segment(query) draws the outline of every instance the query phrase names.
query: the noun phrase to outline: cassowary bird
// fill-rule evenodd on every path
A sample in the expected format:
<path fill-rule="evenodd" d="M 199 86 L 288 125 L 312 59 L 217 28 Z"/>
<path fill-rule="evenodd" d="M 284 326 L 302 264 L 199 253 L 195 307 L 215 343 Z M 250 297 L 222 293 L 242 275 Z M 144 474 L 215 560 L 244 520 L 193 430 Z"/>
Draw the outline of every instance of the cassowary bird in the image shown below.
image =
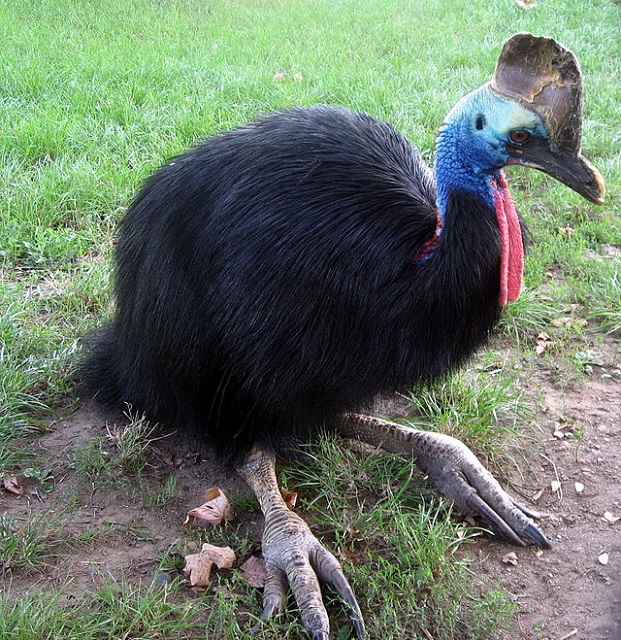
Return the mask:
<path fill-rule="evenodd" d="M 239 472 L 256 494 L 264 516 L 263 553 L 267 569 L 263 618 L 282 610 L 287 590 L 292 590 L 308 633 L 316 640 L 329 638 L 328 620 L 318 581 L 330 582 L 347 602 L 358 638 L 364 637 L 364 624 L 358 603 L 336 558 L 319 543 L 302 519 L 285 505 L 276 480 L 275 458 L 325 426 L 415 459 L 442 493 L 463 510 L 478 514 L 497 532 L 517 544 L 550 545 L 531 518 L 536 516 L 509 496 L 464 444 L 447 436 L 419 431 L 363 414 L 378 395 L 431 381 L 461 365 L 489 336 L 503 305 L 520 294 L 523 262 L 523 231 L 502 170 L 505 165 L 526 165 L 546 172 L 594 203 L 603 204 L 604 182 L 598 171 L 581 155 L 582 88 L 580 67 L 573 54 L 553 40 L 522 33 L 506 41 L 491 81 L 463 98 L 450 112 L 438 132 L 435 171 L 430 170 L 410 143 L 391 126 L 362 113 L 322 106 L 286 110 L 209 139 L 160 168 L 144 185 L 123 220 L 116 252 L 116 311 L 91 351 L 83 367 L 97 401 L 130 406 L 154 420 L 168 425 L 198 427 L 212 447 Z"/>

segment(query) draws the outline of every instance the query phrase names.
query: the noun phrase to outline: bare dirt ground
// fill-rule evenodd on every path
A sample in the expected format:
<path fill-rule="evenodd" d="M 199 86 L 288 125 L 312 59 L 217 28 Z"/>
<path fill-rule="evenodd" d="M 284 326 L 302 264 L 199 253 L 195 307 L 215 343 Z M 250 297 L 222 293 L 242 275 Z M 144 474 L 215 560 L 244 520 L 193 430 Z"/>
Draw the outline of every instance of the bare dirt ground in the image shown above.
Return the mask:
<path fill-rule="evenodd" d="M 553 373 L 543 368 L 531 382 L 543 402 L 537 420 L 541 433 L 539 452 L 527 454 L 531 465 L 525 481 L 516 477 L 514 487 L 524 484 L 544 490 L 535 507 L 546 514 L 540 523 L 554 548 L 538 554 L 533 548 L 517 549 L 488 540 L 478 542 L 475 550 L 468 551 L 474 573 L 487 580 L 499 580 L 501 586 L 513 594 L 520 607 L 515 627 L 505 638 L 536 640 L 621 640 L 621 473 L 621 382 L 618 345 L 609 340 L 601 353 L 601 366 L 592 366 L 585 384 L 561 391 L 552 384 Z M 517 555 L 517 565 L 503 562 L 503 557 L 512 551 Z M 572 438 L 560 437 L 560 432 L 575 432 Z M 522 492 L 523 497 L 530 498 L 539 491 Z"/>
<path fill-rule="evenodd" d="M 540 434 L 538 443 L 513 472 L 512 490 L 546 514 L 540 524 L 553 545 L 552 550 L 538 553 L 532 548 L 516 548 L 482 537 L 473 545 L 465 545 L 463 554 L 480 584 L 500 584 L 520 604 L 513 630 L 504 636 L 505 640 L 621 640 L 621 518 L 621 481 L 619 470 L 621 455 L 621 359 L 615 341 L 606 341 L 598 365 L 593 365 L 580 384 L 561 391 L 554 383 L 555 373 L 542 366 L 528 383 L 530 399 L 537 398 L 540 409 L 535 418 Z M 110 418 L 87 404 L 54 426 L 53 430 L 36 441 L 35 459 L 55 475 L 55 491 L 45 494 L 35 480 L 26 485 L 26 493 L 18 498 L 5 492 L 0 493 L 0 509 L 24 522 L 42 512 L 53 527 L 55 511 L 83 542 L 71 545 L 71 553 L 62 556 L 43 568 L 13 575 L 11 589 L 16 592 L 71 582 L 71 590 L 91 589 L 110 576 L 150 582 L 157 573 L 158 561 L 182 534 L 181 525 L 188 510 L 202 503 L 204 489 L 217 484 L 234 490 L 241 484 L 212 462 L 207 451 L 174 435 L 156 444 L 158 464 L 152 469 L 153 479 L 162 481 L 174 473 L 179 498 L 164 506 L 143 507 L 147 487 L 126 487 L 114 483 L 88 482 L 75 469 L 75 451 L 98 438 L 105 438 Z M 504 556 L 514 551 L 517 564 L 503 562 Z M 579 493 L 576 482 L 585 487 Z M 98 531 L 90 538 L 88 531 Z"/>

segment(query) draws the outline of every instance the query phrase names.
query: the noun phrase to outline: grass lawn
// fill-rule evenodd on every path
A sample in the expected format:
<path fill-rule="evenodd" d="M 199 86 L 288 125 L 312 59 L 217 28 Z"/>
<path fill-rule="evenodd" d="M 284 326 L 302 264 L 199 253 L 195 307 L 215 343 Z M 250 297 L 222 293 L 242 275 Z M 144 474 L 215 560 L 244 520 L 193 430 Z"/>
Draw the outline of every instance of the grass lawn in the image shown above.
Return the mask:
<path fill-rule="evenodd" d="M 406 402 L 412 421 L 459 436 L 502 473 L 508 448 L 528 445 L 528 433 L 521 429 L 529 409 L 529 376 L 535 367 L 534 338 L 544 330 L 561 346 L 546 355 L 561 384 L 575 383 L 586 367 L 581 353 L 621 330 L 621 105 L 619 7 L 613 0 L 540 0 L 527 10 L 514 1 L 402 0 L 355 1 L 285 0 L 72 0 L 0 1 L 0 158 L 0 477 L 31 475 L 57 516 L 53 522 L 40 515 L 25 522 L 14 516 L 10 494 L 3 494 L 0 521 L 0 637 L 14 640 L 122 638 L 244 638 L 261 608 L 255 591 L 229 576 L 220 577 L 220 587 L 196 598 L 179 579 L 159 590 L 118 578 L 72 602 L 62 583 L 17 597 L 11 586 L 79 548 L 85 531 L 66 531 L 79 494 L 65 495 L 56 473 L 37 453 L 38 438 L 79 405 L 72 377 L 83 338 L 110 312 L 110 262 L 117 225 L 139 185 L 156 167 L 205 136 L 243 123 L 259 114 L 296 105 L 329 104 L 362 110 L 395 124 L 433 162 L 434 136 L 445 114 L 463 94 L 489 80 L 502 43 L 517 30 L 552 36 L 576 52 L 585 74 L 584 153 L 605 176 L 609 192 L 606 205 L 597 207 L 540 173 L 519 169 L 509 171 L 514 198 L 528 225 L 531 240 L 523 297 L 506 309 L 499 339 L 470 369 Z M 492 584 L 480 593 L 472 593 L 469 569 L 454 554 L 464 532 L 403 461 L 376 453 L 356 453 L 339 442 L 321 441 L 305 465 L 283 468 L 283 481 L 307 494 L 304 514 L 327 545 L 344 550 L 345 570 L 359 596 L 371 638 L 488 640 L 511 623 L 512 602 Z M 106 457 L 94 446 L 73 451 L 72 472 L 85 486 L 115 476 L 137 485 L 148 477 L 148 451 L 137 443 Z M 301 629 L 294 614 L 266 626 L 265 637 L 298 638 Z M 338 639 L 351 633 L 341 606 L 328 598 Z M 176 493 L 162 484 L 157 495 L 139 508 L 158 508 Z M 227 532 L 240 548 L 249 547 L 249 534 L 242 526 Z M 174 560 L 162 556 L 162 569 L 180 575 Z M 92 536 L 107 536 L 104 526 Z"/>

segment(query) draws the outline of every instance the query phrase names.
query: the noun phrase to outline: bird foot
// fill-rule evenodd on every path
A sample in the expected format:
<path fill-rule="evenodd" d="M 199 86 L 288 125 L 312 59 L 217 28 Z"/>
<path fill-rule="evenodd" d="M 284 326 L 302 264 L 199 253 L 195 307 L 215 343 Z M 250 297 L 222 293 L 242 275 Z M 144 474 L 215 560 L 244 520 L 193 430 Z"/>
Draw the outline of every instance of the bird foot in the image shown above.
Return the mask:
<path fill-rule="evenodd" d="M 253 488 L 261 506 L 265 519 L 262 547 L 267 576 L 264 590 L 262 619 L 266 620 L 283 610 L 286 596 L 289 588 L 295 597 L 303 623 L 313 640 L 329 640 L 329 620 L 321 595 L 320 580 L 333 586 L 348 605 L 357 639 L 362 640 L 365 634 L 364 625 L 361 612 L 352 589 L 347 580 L 339 563 L 333 555 L 319 543 L 306 524 L 297 514 L 289 510 L 282 498 L 275 476 L 275 462 L 273 456 L 256 450 L 238 470 L 247 483 Z"/>
<path fill-rule="evenodd" d="M 357 437 L 395 453 L 409 457 L 415 457 L 418 464 L 426 473 L 436 488 L 462 511 L 479 516 L 496 532 L 514 544 L 522 546 L 530 542 L 544 549 L 550 548 L 550 543 L 532 519 L 540 516 L 508 495 L 493 476 L 483 465 L 469 448 L 460 441 L 448 435 L 432 432 L 421 431 L 395 424 L 379 418 L 357 414 L 346 414 L 338 428 L 344 435 Z"/>
<path fill-rule="evenodd" d="M 430 449 L 427 455 L 418 457 L 418 462 L 438 490 L 462 510 L 480 517 L 489 525 L 491 529 L 515 545 L 524 546 L 528 543 L 533 543 L 542 549 L 549 549 L 551 545 L 543 533 L 531 518 L 541 518 L 539 513 L 529 509 L 507 494 L 494 477 L 482 464 L 469 448 L 460 441 L 444 434 L 420 432 L 425 435 L 426 447 Z"/>

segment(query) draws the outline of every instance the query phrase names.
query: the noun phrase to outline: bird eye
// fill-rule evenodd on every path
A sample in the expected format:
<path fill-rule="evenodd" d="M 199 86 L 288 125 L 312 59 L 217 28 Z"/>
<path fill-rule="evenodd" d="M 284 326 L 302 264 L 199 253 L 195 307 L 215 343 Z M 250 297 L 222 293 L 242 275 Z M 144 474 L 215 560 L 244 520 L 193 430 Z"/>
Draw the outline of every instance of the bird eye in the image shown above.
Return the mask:
<path fill-rule="evenodd" d="M 510 136 L 511 141 L 517 144 L 523 144 L 528 141 L 530 137 L 530 133 L 528 131 L 519 129 L 521 130 L 514 130 L 509 133 L 509 138 Z"/>

